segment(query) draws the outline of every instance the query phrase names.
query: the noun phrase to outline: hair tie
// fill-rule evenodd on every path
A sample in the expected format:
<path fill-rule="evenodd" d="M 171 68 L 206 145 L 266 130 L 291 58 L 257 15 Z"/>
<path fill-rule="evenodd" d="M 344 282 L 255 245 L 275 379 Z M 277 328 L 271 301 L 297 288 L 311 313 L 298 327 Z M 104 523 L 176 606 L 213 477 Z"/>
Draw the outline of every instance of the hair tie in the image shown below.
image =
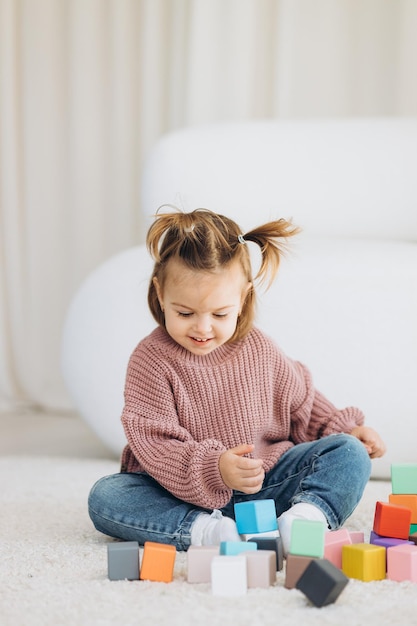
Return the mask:
<path fill-rule="evenodd" d="M 244 236 L 243 234 L 239 234 L 237 238 L 238 238 L 238 242 L 242 244 L 243 244 L 247 243 L 245 239 L 244 240 Z"/>

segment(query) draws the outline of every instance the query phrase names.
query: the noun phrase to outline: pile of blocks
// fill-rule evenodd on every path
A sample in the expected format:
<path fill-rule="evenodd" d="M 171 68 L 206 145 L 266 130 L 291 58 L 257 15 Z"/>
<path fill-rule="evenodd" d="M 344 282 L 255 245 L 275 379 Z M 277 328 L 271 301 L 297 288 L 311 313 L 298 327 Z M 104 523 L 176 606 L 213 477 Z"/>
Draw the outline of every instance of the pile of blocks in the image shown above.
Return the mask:
<path fill-rule="evenodd" d="M 329 532 L 321 522 L 294 519 L 292 526 L 290 548 L 286 561 L 285 588 L 296 588 L 303 592 L 312 604 L 319 607 L 335 602 L 351 578 L 367 581 L 381 580 L 386 578 L 397 581 L 407 580 L 417 582 L 417 464 L 398 464 L 391 466 L 392 491 L 387 502 L 377 502 L 369 543 L 364 543 L 364 532 L 350 532 L 344 529 Z M 212 593 L 219 596 L 240 596 L 246 594 L 248 589 L 268 587 L 276 583 L 276 572 L 283 569 L 283 548 L 277 525 L 275 504 L 273 500 L 255 500 L 235 504 L 235 519 L 242 542 L 222 542 L 219 546 L 191 546 L 187 552 L 187 582 L 192 583 L 211 583 Z M 108 544 L 108 576 L 110 580 L 145 580 L 171 583 L 177 551 L 173 545 L 145 542 L 141 562 L 138 542 L 133 541 Z"/>

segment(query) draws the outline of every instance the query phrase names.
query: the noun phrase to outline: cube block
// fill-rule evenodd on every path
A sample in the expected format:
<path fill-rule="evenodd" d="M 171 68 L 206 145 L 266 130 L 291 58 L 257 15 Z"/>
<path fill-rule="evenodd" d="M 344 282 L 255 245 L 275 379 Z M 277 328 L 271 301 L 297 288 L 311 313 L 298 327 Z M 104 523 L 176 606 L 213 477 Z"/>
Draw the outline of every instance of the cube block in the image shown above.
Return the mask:
<path fill-rule="evenodd" d="M 276 571 L 281 571 L 283 568 L 283 548 L 282 541 L 281 537 L 269 538 L 261 536 L 259 537 L 255 536 L 248 540 L 251 542 L 256 543 L 258 550 L 273 550 L 276 555 Z"/>
<path fill-rule="evenodd" d="M 391 472 L 392 494 L 417 494 L 417 464 L 391 464 Z"/>
<path fill-rule="evenodd" d="M 127 541 L 129 542 L 111 543 L 107 544 L 108 570 L 108 578 L 111 580 L 139 580 L 139 563 L 140 559 L 139 552 L 139 544 L 135 541 Z"/>
<path fill-rule="evenodd" d="M 207 583 L 211 582 L 211 562 L 214 557 L 219 555 L 219 546 L 190 546 L 187 552 L 187 579 L 188 583 Z"/>
<path fill-rule="evenodd" d="M 387 552 L 387 578 L 397 581 L 401 581 L 408 580 L 413 582 L 417 582 L 417 546 L 406 544 L 390 548 Z"/>
<path fill-rule="evenodd" d="M 364 536 L 364 532 L 362 531 L 352 531 L 350 532 L 351 542 L 354 543 L 364 543 L 365 541 Z"/>
<path fill-rule="evenodd" d="M 243 535 L 248 534 L 260 533 L 277 530 L 277 519 L 274 499 L 267 499 L 265 500 L 255 500 L 238 503 L 234 506 L 235 519 L 237 526 L 238 533 Z"/>
<path fill-rule="evenodd" d="M 294 555 L 315 557 L 316 558 L 323 558 L 324 552 L 324 544 L 326 528 L 324 523 L 319 521 L 315 521 L 296 519 L 292 522 L 290 546 L 289 552 Z"/>
<path fill-rule="evenodd" d="M 350 578 L 358 579 L 367 582 L 375 580 L 383 580 L 386 576 L 386 551 L 384 547 L 367 544 L 353 544 L 343 546 L 342 551 L 342 570 L 344 574 Z"/>
<path fill-rule="evenodd" d="M 173 573 L 176 555 L 176 550 L 175 546 L 153 542 L 145 542 L 140 573 L 140 579 L 158 582 L 172 582 L 173 578 Z"/>
<path fill-rule="evenodd" d="M 238 555 L 234 556 L 217 556 L 212 559 L 211 566 L 211 573 L 212 593 L 216 596 L 233 597 L 242 596 L 247 593 L 247 561 L 245 555 Z"/>
<path fill-rule="evenodd" d="M 373 528 L 374 532 L 381 536 L 398 538 L 401 539 L 408 539 L 411 521 L 411 510 L 408 508 L 403 506 L 382 502 L 376 502 Z"/>
<path fill-rule="evenodd" d="M 275 551 L 259 550 L 244 553 L 247 561 L 247 582 L 248 588 L 267 588 L 276 582 L 276 556 Z"/>
<path fill-rule="evenodd" d="M 324 554 L 324 558 L 331 562 L 336 567 L 340 569 L 342 568 L 342 549 L 343 545 L 352 545 L 352 539 L 348 529 L 339 529 L 339 530 L 327 532 L 325 533 Z"/>
<path fill-rule="evenodd" d="M 335 602 L 349 581 L 346 575 L 329 561 L 324 559 L 312 560 L 299 579 L 295 587 L 303 592 L 312 603 L 317 607 L 321 607 L 329 604 Z"/>
<path fill-rule="evenodd" d="M 231 556 L 238 555 L 244 552 L 253 551 L 257 550 L 257 545 L 251 542 L 231 541 L 220 542 L 219 555 L 226 555 Z"/>
<path fill-rule="evenodd" d="M 294 589 L 300 577 L 313 559 L 312 557 L 301 556 L 289 554 L 288 553 L 286 561 L 285 582 L 284 586 L 288 589 Z"/>
<path fill-rule="evenodd" d="M 411 524 L 417 523 L 417 494 L 389 494 L 389 503 L 404 506 L 411 510 Z"/>

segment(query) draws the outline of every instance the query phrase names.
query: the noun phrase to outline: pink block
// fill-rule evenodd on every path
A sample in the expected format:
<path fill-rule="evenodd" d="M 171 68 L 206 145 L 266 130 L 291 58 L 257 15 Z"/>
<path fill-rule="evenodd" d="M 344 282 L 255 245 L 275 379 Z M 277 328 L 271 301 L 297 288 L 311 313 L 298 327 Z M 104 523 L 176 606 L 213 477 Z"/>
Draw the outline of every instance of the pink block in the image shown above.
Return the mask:
<path fill-rule="evenodd" d="M 188 583 L 206 583 L 211 581 L 211 563 L 214 557 L 219 555 L 219 546 L 190 546 L 187 552 L 187 579 Z"/>
<path fill-rule="evenodd" d="M 349 533 L 352 541 L 352 544 L 364 543 L 364 532 L 362 531 L 353 531 Z"/>
<path fill-rule="evenodd" d="M 352 544 L 351 535 L 347 529 L 339 529 L 339 530 L 327 532 L 325 535 L 324 558 L 328 560 L 339 569 L 342 569 L 342 546 Z"/>
<path fill-rule="evenodd" d="M 276 580 L 276 555 L 275 551 L 261 550 L 257 550 L 243 553 L 247 560 L 247 576 L 248 588 L 266 588 L 274 584 Z"/>
<path fill-rule="evenodd" d="M 417 546 L 415 545 L 404 544 L 392 547 L 387 550 L 387 578 L 392 580 L 399 581 L 410 580 L 408 581 L 417 582 Z"/>

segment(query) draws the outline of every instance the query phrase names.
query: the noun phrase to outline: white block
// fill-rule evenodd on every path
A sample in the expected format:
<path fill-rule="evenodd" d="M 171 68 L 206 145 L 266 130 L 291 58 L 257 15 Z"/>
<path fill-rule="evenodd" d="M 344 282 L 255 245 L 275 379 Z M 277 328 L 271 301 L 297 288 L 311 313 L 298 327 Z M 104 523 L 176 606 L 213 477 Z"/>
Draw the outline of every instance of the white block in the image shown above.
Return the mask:
<path fill-rule="evenodd" d="M 237 555 L 235 556 L 217 556 L 212 559 L 211 565 L 212 593 L 217 596 L 231 597 L 242 596 L 247 593 L 247 565 L 246 556 Z"/>

